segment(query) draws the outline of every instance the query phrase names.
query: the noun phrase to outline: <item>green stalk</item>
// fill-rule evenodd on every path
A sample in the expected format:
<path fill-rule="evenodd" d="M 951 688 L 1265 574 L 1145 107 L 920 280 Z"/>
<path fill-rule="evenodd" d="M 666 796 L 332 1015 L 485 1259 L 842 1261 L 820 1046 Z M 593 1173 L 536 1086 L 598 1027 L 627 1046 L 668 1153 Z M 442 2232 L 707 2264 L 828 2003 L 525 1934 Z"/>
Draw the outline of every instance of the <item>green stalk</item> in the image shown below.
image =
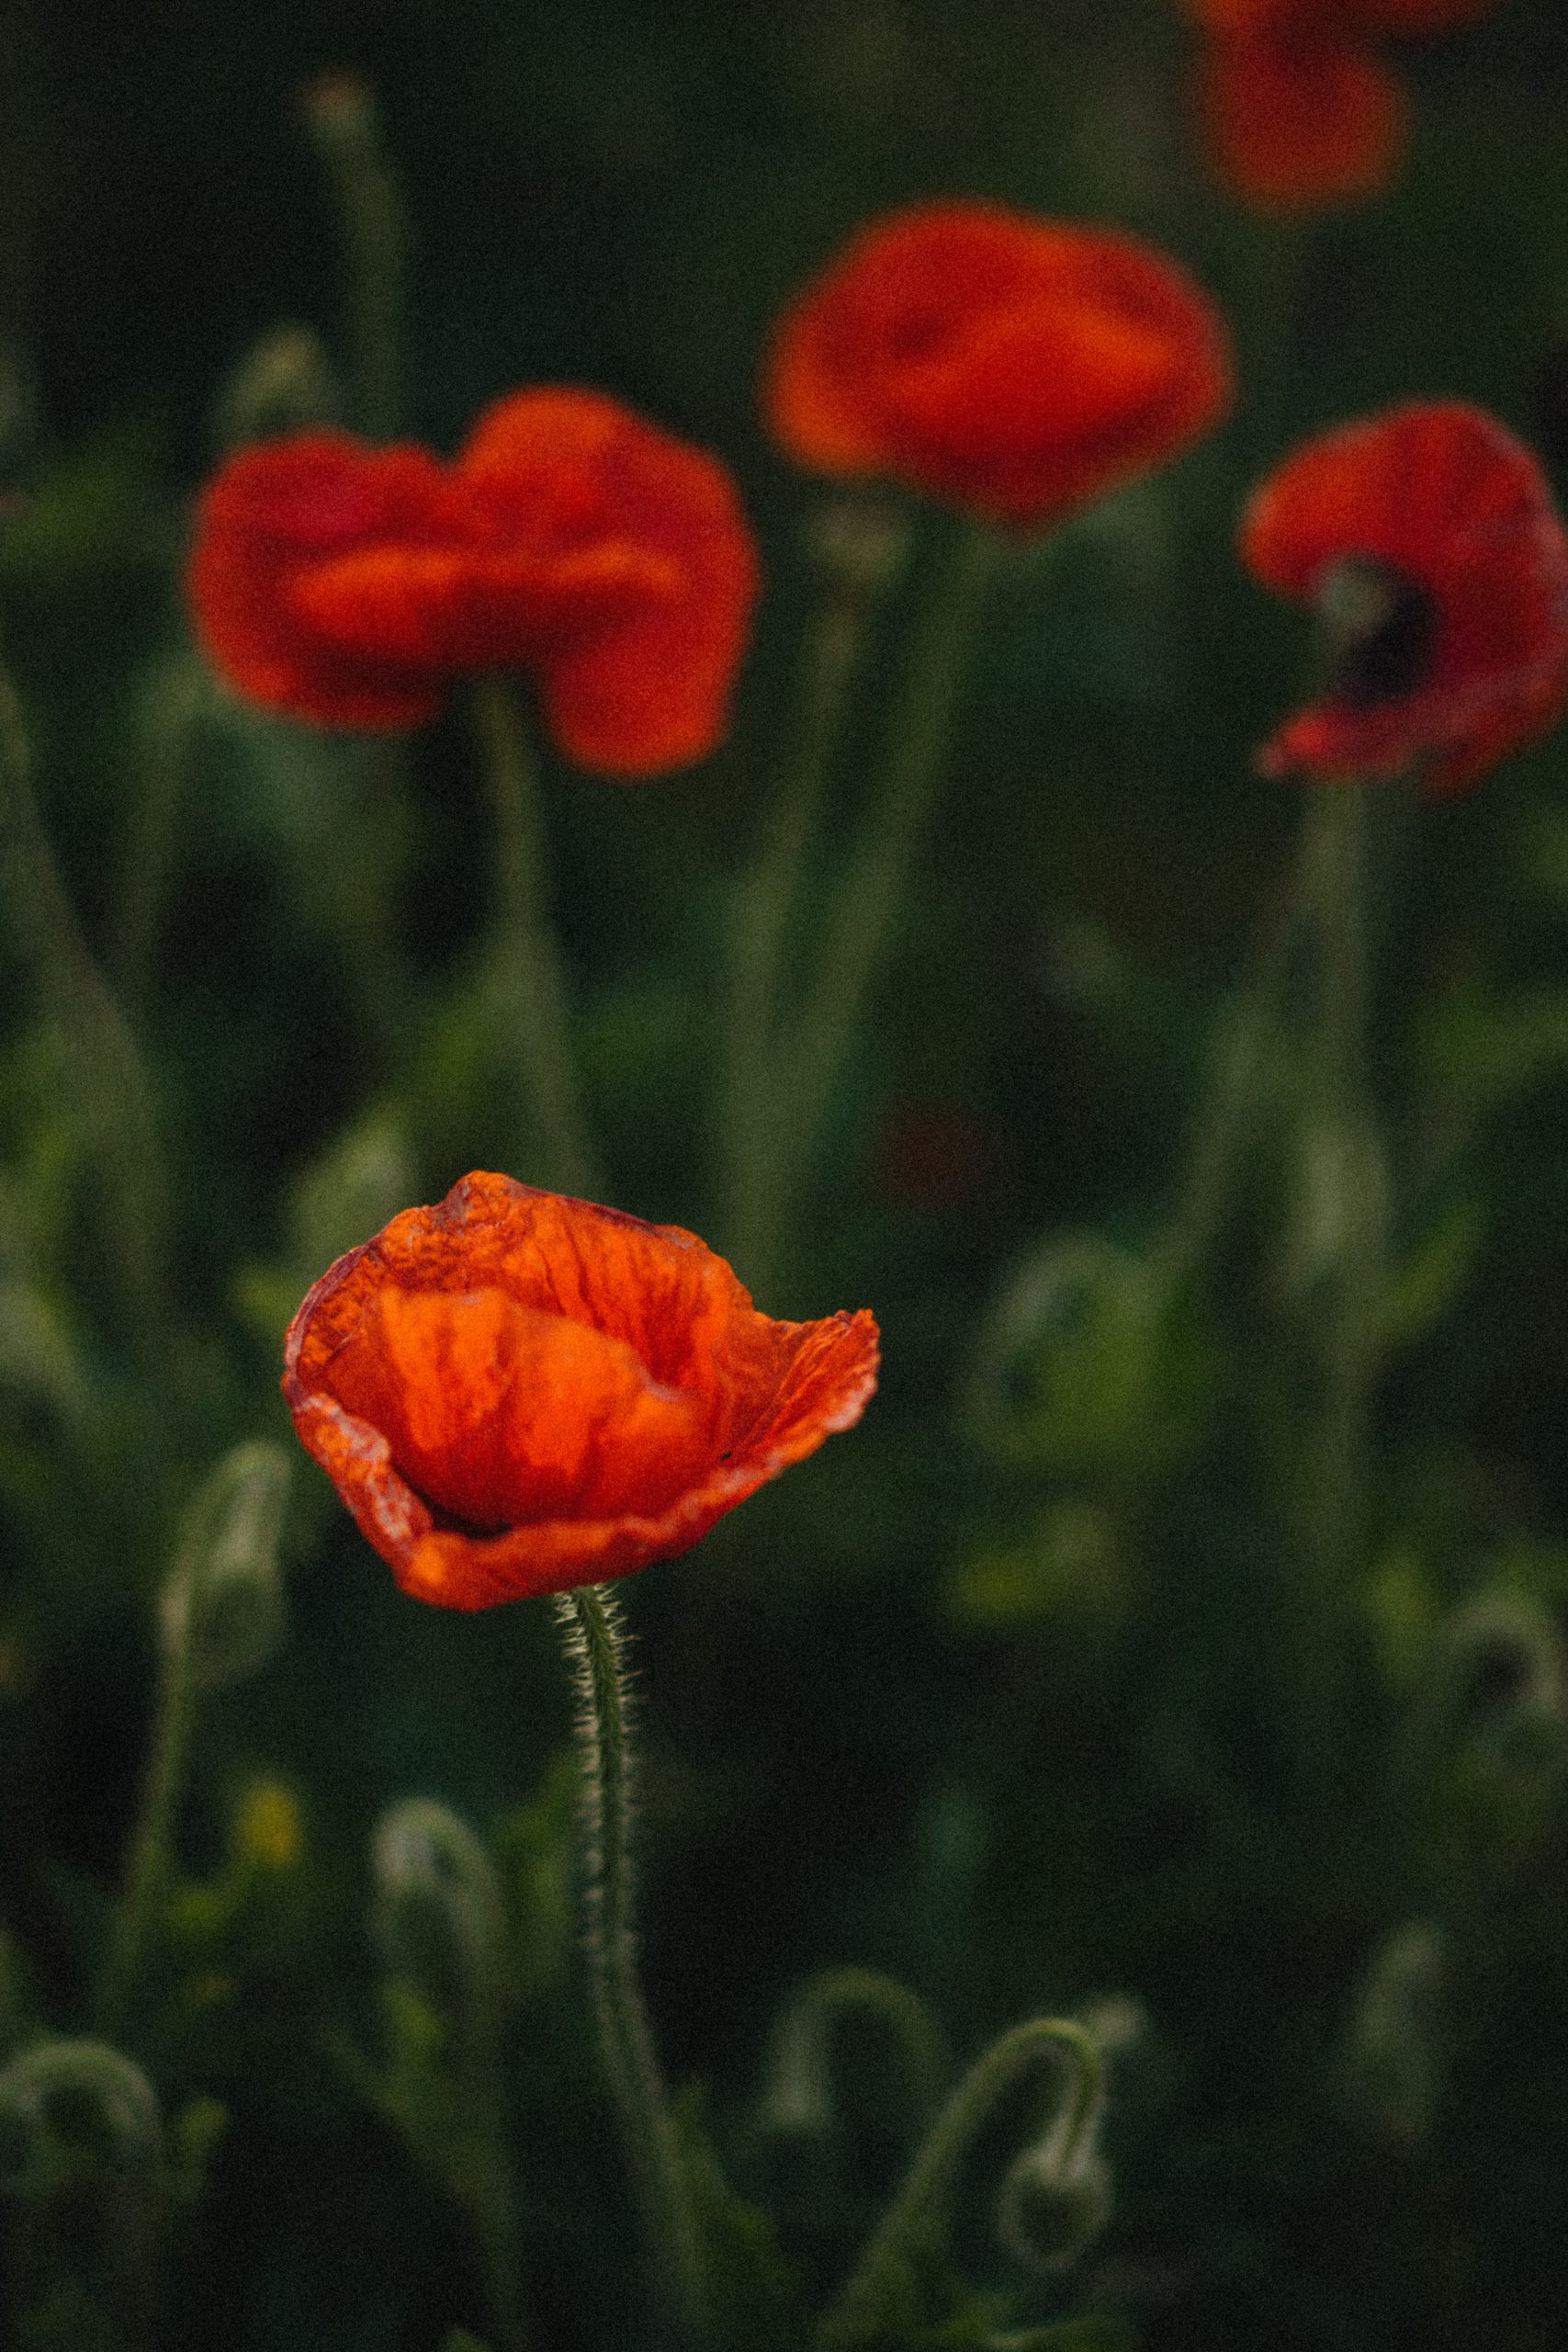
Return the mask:
<path fill-rule="evenodd" d="M 147 1077 L 130 1030 L 91 956 L 51 851 L 34 797 L 29 751 L 13 684 L 0 667 L 0 898 L 41 1003 L 58 1023 L 75 1068 L 78 1116 L 107 1192 L 106 1236 L 137 1351 L 149 1357 L 160 1355 L 169 1325 L 164 1285 L 168 1237 L 169 1194 Z"/>
<path fill-rule="evenodd" d="M 400 427 L 406 234 L 401 197 L 381 140 L 378 110 L 372 91 L 353 80 L 330 78 L 317 86 L 307 98 L 307 118 L 334 187 L 344 243 L 354 422 L 373 439 L 389 439 Z"/>
<path fill-rule="evenodd" d="M 513 1001 L 513 1034 L 523 1087 L 536 1121 L 551 1185 L 586 1199 L 603 1198 L 579 1094 L 570 1040 L 564 984 L 548 907 L 536 769 L 514 686 L 505 679 L 491 676 L 476 683 L 474 700 L 496 821 L 500 956 Z"/>
<path fill-rule="evenodd" d="M 173 1826 L 195 1711 L 195 1607 L 176 1615 L 175 1637 L 164 1639 L 152 1742 L 122 1894 L 95 2001 L 95 2026 L 106 2040 L 115 2041 L 125 2029 L 150 1927 L 171 1874 Z"/>
<path fill-rule="evenodd" d="M 728 985 L 721 1053 L 716 1144 L 720 1168 L 722 1250 L 757 1288 L 765 1286 L 764 1246 L 772 1211 L 773 1181 L 784 1106 L 778 1100 L 776 1057 L 780 979 L 789 922 L 819 818 L 829 762 L 870 616 L 866 604 L 830 591 L 814 617 L 807 643 L 800 729 L 794 756 L 771 813 L 760 856 L 737 887 L 729 924 Z"/>
<path fill-rule="evenodd" d="M 1286 987 L 1303 918 L 1303 891 L 1298 875 L 1281 908 L 1273 913 L 1241 986 L 1221 1012 L 1186 1172 L 1177 1207 L 1158 1245 L 1155 1263 L 1171 1294 L 1196 1277 L 1215 1244 L 1234 1202 L 1243 1161 L 1254 1137 L 1265 1062 L 1270 1043 L 1278 1040 L 1285 1005 Z"/>
<path fill-rule="evenodd" d="M 711 2339 L 690 2192 L 637 1977 L 633 1875 L 630 1849 L 633 1762 L 619 1605 L 608 1588 L 586 1586 L 557 1598 L 556 1607 L 575 1679 L 588 1841 L 587 1947 L 592 1985 L 608 2078 L 619 2112 L 651 2262 L 674 2343 L 690 2352 Z"/>
<path fill-rule="evenodd" d="M 908 896 L 913 868 L 942 780 L 976 628 L 1002 544 L 987 526 L 967 522 L 958 526 L 932 596 L 913 635 L 901 691 L 893 713 L 886 759 L 857 854 L 840 890 L 801 1023 L 788 1081 L 780 1090 L 789 1141 L 772 1155 L 773 1184 L 761 1234 L 763 1258 L 787 1212 L 790 1194 L 810 1170 L 831 1103 L 862 1023 L 869 992 L 883 965 L 894 923 Z"/>
<path fill-rule="evenodd" d="M 944 2233 L 958 2166 L 998 2101 L 1026 2068 L 1049 2051 L 1064 2051 L 1073 2063 L 1072 2081 L 1061 2116 L 1061 2159 L 1068 2166 L 1097 2122 L 1103 2098 L 1103 2069 L 1099 2045 L 1086 2028 L 1070 2019 L 1043 2018 L 1015 2027 L 991 2045 L 962 2081 L 932 2129 L 843 2290 L 819 2324 L 818 2341 L 822 2348 L 881 2341 L 875 2331 L 879 2313 L 907 2309 L 908 2281 L 921 2272 L 934 2242 Z"/>
<path fill-rule="evenodd" d="M 186 648 L 162 663 L 148 689 L 138 732 L 141 752 L 139 795 L 123 852 L 113 967 L 118 987 L 130 1006 L 141 1008 L 149 996 L 181 795 L 187 782 L 194 742 L 209 697 L 209 677 L 203 665 Z"/>
<path fill-rule="evenodd" d="M 1363 1562 L 1368 1533 L 1367 1485 L 1368 1423 L 1376 1370 L 1376 1327 L 1384 1254 L 1384 1162 L 1368 1082 L 1369 951 L 1367 895 L 1368 795 L 1366 786 L 1351 781 L 1315 793 L 1305 838 L 1320 955 L 1320 1081 L 1325 1107 L 1344 1135 L 1348 1202 L 1322 1329 L 1322 1419 L 1313 1506 L 1316 1544 L 1328 1590 L 1342 1590 Z"/>

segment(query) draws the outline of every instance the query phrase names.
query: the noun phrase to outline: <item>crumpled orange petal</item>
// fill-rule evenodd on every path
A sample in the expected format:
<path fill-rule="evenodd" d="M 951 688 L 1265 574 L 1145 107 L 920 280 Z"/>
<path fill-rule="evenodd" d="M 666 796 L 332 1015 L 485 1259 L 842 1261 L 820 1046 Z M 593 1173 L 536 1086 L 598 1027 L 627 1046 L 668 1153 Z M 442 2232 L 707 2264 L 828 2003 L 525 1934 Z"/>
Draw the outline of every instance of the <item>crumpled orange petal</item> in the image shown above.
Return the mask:
<path fill-rule="evenodd" d="M 468 1609 L 618 1577 L 688 1549 L 739 1501 L 858 1419 L 875 1385 L 878 1353 L 875 1320 L 865 1311 L 797 1324 L 761 1316 L 726 1263 L 693 1235 L 520 1184 L 502 1175 L 474 1172 L 435 1207 L 412 1209 L 332 1266 L 304 1299 L 286 1339 L 284 1390 L 299 1433 L 405 1592 L 435 1604 Z"/>
<path fill-rule="evenodd" d="M 1487 413 L 1461 401 L 1411 402 L 1319 435 L 1295 451 L 1255 492 L 1241 525 L 1240 553 L 1256 578 L 1283 595 L 1309 603 L 1320 600 L 1336 566 L 1348 560 L 1378 562 L 1421 597 L 1431 618 L 1431 645 L 1417 679 L 1404 690 L 1374 697 L 1330 691 L 1286 722 L 1258 754 L 1261 769 L 1333 782 L 1416 769 L 1428 793 L 1450 795 L 1468 787 L 1509 750 L 1551 725 L 1568 700 L 1568 538 L 1535 456 Z"/>
<path fill-rule="evenodd" d="M 761 400 L 768 426 L 785 452 L 805 467 L 832 475 L 879 474 L 1010 527 L 1037 532 L 1076 507 L 1177 455 L 1221 421 L 1233 391 L 1228 338 L 1215 306 L 1172 260 L 1123 233 L 1036 219 L 998 205 L 949 200 L 911 207 L 864 228 L 784 311 L 765 366 Z"/>
<path fill-rule="evenodd" d="M 649 776 L 705 757 L 722 738 L 761 582 L 754 541 L 735 489 L 722 466 L 600 392 L 540 387 L 496 403 L 450 469 L 418 448 L 375 450 L 344 434 L 313 433 L 244 449 L 220 469 L 199 503 L 187 585 L 197 631 L 218 668 L 244 697 L 299 718 L 349 729 L 395 729 L 430 718 L 457 677 L 514 670 L 534 679 L 548 729 L 570 758 L 615 776 Z"/>

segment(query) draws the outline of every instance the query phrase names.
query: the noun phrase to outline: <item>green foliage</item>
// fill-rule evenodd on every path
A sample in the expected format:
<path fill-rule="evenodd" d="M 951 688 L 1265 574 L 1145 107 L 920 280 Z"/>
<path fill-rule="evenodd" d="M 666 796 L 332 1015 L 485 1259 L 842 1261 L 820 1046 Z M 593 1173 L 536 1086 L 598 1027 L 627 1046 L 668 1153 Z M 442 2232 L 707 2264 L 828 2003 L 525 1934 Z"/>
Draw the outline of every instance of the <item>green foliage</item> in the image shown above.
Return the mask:
<path fill-rule="evenodd" d="M 496 843 L 468 714 L 358 740 L 246 709 L 208 673 L 181 608 L 188 503 L 240 441 L 327 421 L 452 449 L 487 401 L 522 380 L 602 385 L 734 467 L 767 575 L 733 738 L 699 771 L 629 788 L 550 764 L 540 795 L 570 1029 L 615 1205 L 718 1238 L 723 961 L 799 718 L 802 651 L 825 573 L 863 605 L 867 632 L 785 927 L 786 994 L 808 994 L 814 944 L 869 815 L 930 577 L 933 517 L 833 505 L 765 443 L 756 376 L 772 323 L 805 273 L 878 210 L 953 190 L 1123 225 L 1180 256 L 1234 331 L 1238 399 L 1204 448 L 1018 553 L 997 583 L 930 831 L 823 1121 L 815 1164 L 759 1303 L 790 1315 L 869 1303 L 886 1374 L 868 1419 L 630 1594 L 642 1969 L 724 2352 L 1540 2352 L 1561 2335 L 1567 2046 L 1562 1912 L 1568 1823 L 1568 857 L 1561 729 L 1468 797 L 1387 788 L 1371 808 L 1364 1065 L 1348 1088 L 1324 1066 L 1328 927 L 1297 922 L 1248 1031 L 1254 945 L 1288 912 L 1310 809 L 1251 752 L 1294 698 L 1308 628 L 1241 576 L 1235 520 L 1254 484 L 1304 434 L 1438 385 L 1487 403 L 1562 469 L 1567 46 L 1556 0 L 1523 0 L 1411 43 L 1416 129 L 1401 183 L 1382 202 L 1315 216 L 1248 214 L 1205 175 L 1188 107 L 1191 28 L 1175 0 L 709 0 L 55 11 L 21 0 L 0 30 L 0 588 L 43 836 L 89 956 L 51 982 L 32 947 L 37 876 L 7 899 L 0 938 L 0 2341 L 23 2352 L 652 2352 L 642 2241 L 581 1980 L 579 1780 L 545 1611 L 470 1617 L 406 1602 L 330 1493 L 289 1452 L 277 1349 L 306 1289 L 344 1251 L 473 1165 L 547 1180 L 495 937 Z M 948 2211 L 916 2216 L 863 2300 L 843 2300 L 940 2111 L 950 2049 L 1124 1986 L 1150 2018 L 1075 2166 L 1005 2109 L 953 2178 Z M 191 1669 L 185 1740 L 122 2030 L 100 2021 L 158 1723 L 160 1661 Z M 144 1116 L 166 1171 L 151 1283 L 125 1210 Z M 347 205 L 385 198 L 380 379 Z M 1195 1184 L 1223 1066 L 1244 1084 L 1213 1183 Z M 332 65 L 355 153 L 300 111 Z M 788 1086 L 768 1106 L 791 1154 L 800 1106 Z"/>

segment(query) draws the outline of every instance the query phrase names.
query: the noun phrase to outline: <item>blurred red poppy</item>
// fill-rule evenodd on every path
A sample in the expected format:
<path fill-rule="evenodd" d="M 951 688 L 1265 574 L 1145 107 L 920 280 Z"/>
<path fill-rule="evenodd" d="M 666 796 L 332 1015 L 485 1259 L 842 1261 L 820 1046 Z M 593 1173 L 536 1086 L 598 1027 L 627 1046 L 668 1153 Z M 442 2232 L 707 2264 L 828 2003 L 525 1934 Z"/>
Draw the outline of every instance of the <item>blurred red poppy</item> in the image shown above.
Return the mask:
<path fill-rule="evenodd" d="M 757 1487 L 858 1419 L 877 1381 L 877 1326 L 865 1310 L 795 1324 L 759 1314 L 728 1264 L 694 1236 L 479 1171 L 461 1181 L 437 1207 L 410 1209 L 333 1265 L 307 1295 L 288 1332 L 283 1386 L 299 1434 L 406 1593 L 436 1604 L 467 1610 L 618 1577 L 685 1551 Z"/>
<path fill-rule="evenodd" d="M 1303 209 L 1371 197 L 1388 187 L 1396 174 L 1405 140 L 1409 105 L 1402 79 L 1377 51 L 1382 39 L 1446 30 L 1483 14 L 1496 0 L 1182 0 L 1186 13 L 1209 39 L 1196 66 L 1197 104 L 1204 139 L 1215 173 L 1237 196 L 1269 209 Z"/>
<path fill-rule="evenodd" d="M 1220 40 L 1207 45 L 1197 65 L 1197 98 L 1205 142 L 1218 177 L 1238 196 L 1265 207 L 1287 209 L 1371 198 L 1393 183 L 1405 142 L 1408 104 L 1400 78 L 1359 43 L 1314 38 Z"/>
<path fill-rule="evenodd" d="M 428 570 L 448 560 L 441 469 L 430 454 L 407 446 L 376 451 L 342 432 L 314 431 L 243 449 L 226 462 L 203 493 L 187 576 L 189 604 L 203 647 L 222 675 L 248 700 L 321 725 L 388 730 L 420 724 L 438 709 L 446 684 L 426 641 L 425 602 Z M 367 647 L 363 634 L 333 627 L 334 610 L 368 588 L 384 616 L 381 635 Z"/>
<path fill-rule="evenodd" d="M 541 387 L 513 395 L 488 412 L 453 468 L 417 448 L 373 449 L 340 433 L 314 433 L 249 447 L 227 462 L 202 497 L 189 572 L 189 598 L 198 634 L 217 666 L 243 695 L 297 718 L 355 729 L 403 728 L 433 716 L 457 676 L 517 670 L 534 678 L 548 729 L 569 757 L 610 775 L 645 776 L 702 758 L 720 741 L 760 583 L 755 545 L 732 482 L 718 463 L 596 391 Z"/>
<path fill-rule="evenodd" d="M 787 308 L 773 339 L 762 382 L 765 418 L 783 448 L 800 464 L 832 476 L 881 475 L 1018 530 L 1038 532 L 1075 507 L 1176 456 L 1218 423 L 1231 403 L 1232 378 L 1227 332 L 1213 302 L 1173 260 L 1122 233 L 1037 219 L 988 203 L 948 200 L 912 207 L 864 228 Z"/>
<path fill-rule="evenodd" d="M 1332 666 L 1323 695 L 1290 719 L 1258 753 L 1264 774 L 1298 770 L 1319 782 L 1343 782 L 1413 770 L 1429 793 L 1450 795 L 1469 786 L 1509 750 L 1548 727 L 1568 701 L 1568 539 L 1536 458 L 1485 413 L 1456 400 L 1410 403 L 1328 432 L 1301 447 L 1254 494 L 1242 523 L 1241 556 L 1257 579 L 1283 594 L 1316 605 L 1327 630 Z"/>

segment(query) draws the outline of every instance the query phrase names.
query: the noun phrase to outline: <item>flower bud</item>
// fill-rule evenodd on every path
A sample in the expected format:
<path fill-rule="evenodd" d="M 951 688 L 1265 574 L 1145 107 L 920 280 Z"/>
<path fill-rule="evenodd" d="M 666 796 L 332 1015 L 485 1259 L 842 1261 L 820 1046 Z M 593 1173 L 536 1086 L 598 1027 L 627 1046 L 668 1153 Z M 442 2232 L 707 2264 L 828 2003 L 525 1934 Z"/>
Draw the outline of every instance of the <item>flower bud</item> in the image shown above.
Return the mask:
<path fill-rule="evenodd" d="M 1081 2150 L 1067 2166 L 1053 2158 L 1046 2142 L 1015 2158 L 1004 2179 L 998 2211 L 998 2233 L 1006 2249 L 1025 2266 L 1046 2274 L 1066 2268 L 1104 2232 L 1114 2206 L 1111 2176 L 1108 2164 L 1092 2145 Z"/>
<path fill-rule="evenodd" d="M 394 1976 L 412 1987 L 437 2016 L 482 2032 L 493 2013 L 501 1981 L 503 1912 L 498 1882 L 490 1856 L 474 1832 L 451 1810 L 433 1799 L 409 1799 L 385 1812 L 374 1833 L 372 1856 L 377 1894 L 374 1928 L 388 1965 Z"/>
<path fill-rule="evenodd" d="M 264 1665 L 281 1636 L 283 1600 L 277 1549 L 291 1467 L 289 1455 L 270 1441 L 255 1441 L 234 1447 L 200 1487 L 187 1511 L 181 1544 L 162 1597 L 162 1630 L 166 1651 L 172 1658 L 188 1647 L 192 1677 L 202 1686 L 216 1687 L 244 1677 Z"/>
<path fill-rule="evenodd" d="M 1171 1295 L 1157 1266 L 1094 1232 L 1055 1237 L 1033 1253 L 1006 1286 L 983 1331 L 970 1388 L 978 1431 L 1000 1454 L 1080 1476 L 1144 1478 L 1168 1465 L 1184 1449 L 1201 1409 L 1204 1368 L 1201 1338 L 1170 1312 Z"/>
<path fill-rule="evenodd" d="M 1387 1936 L 1372 1955 L 1359 1992 L 1341 2066 L 1347 2103 L 1379 2137 L 1404 2143 L 1416 2143 L 1429 2131 L 1440 2091 L 1438 2014 L 1446 1957 L 1443 1934 L 1430 1923 L 1419 1921 L 1404 1924 Z"/>
<path fill-rule="evenodd" d="M 254 1781 L 241 1797 L 231 1824 L 231 1847 L 237 1868 L 247 1874 L 280 1871 L 293 1868 L 299 1860 L 304 1843 L 299 1804 L 292 1791 L 278 1780 L 265 1778 Z"/>
<path fill-rule="evenodd" d="M 291 322 L 274 328 L 251 347 L 223 386 L 214 416 L 214 437 L 220 449 L 226 452 L 252 442 L 291 435 L 318 424 L 336 423 L 342 403 L 329 358 L 319 338 L 307 327 Z"/>
<path fill-rule="evenodd" d="M 906 560 L 911 536 L 908 515 L 885 501 L 846 492 L 818 506 L 809 516 L 807 526 L 808 546 L 824 583 L 848 605 L 870 604 L 889 587 Z"/>
<path fill-rule="evenodd" d="M 1344 1279 L 1348 1268 L 1367 1261 L 1360 1238 L 1370 1225 L 1381 1243 L 1388 1224 L 1388 1170 L 1380 1138 L 1370 1122 L 1336 1114 L 1318 1116 L 1301 1134 L 1292 1228 L 1284 1260 L 1284 1282 L 1291 1295 L 1303 1299 L 1322 1285 Z"/>
<path fill-rule="evenodd" d="M 843 2121 L 843 2086 L 839 2081 L 845 2026 L 857 2019 L 894 2062 L 902 2089 L 918 2122 L 934 2105 L 947 2064 L 936 2029 L 920 1999 L 898 1981 L 875 1971 L 848 1968 L 822 1973 L 801 1986 L 783 2009 L 773 2032 L 768 2074 L 759 2109 L 765 2127 L 784 2137 L 824 2138 Z M 876 2104 L 886 2106 L 885 2085 Z"/>
<path fill-rule="evenodd" d="M 39 2041 L 12 2059 L 0 2074 L 0 2178 L 25 2196 L 46 2196 L 63 2182 L 90 2171 L 152 2174 L 162 2161 L 163 2139 L 157 2099 L 145 2075 L 130 2060 L 107 2044 L 85 2039 Z"/>
<path fill-rule="evenodd" d="M 378 1232 L 418 1191 L 418 1178 L 405 1137 L 390 1114 L 376 1110 L 340 1135 L 299 1179 L 292 1199 L 293 1257 L 312 1277 L 373 1232 Z"/>

